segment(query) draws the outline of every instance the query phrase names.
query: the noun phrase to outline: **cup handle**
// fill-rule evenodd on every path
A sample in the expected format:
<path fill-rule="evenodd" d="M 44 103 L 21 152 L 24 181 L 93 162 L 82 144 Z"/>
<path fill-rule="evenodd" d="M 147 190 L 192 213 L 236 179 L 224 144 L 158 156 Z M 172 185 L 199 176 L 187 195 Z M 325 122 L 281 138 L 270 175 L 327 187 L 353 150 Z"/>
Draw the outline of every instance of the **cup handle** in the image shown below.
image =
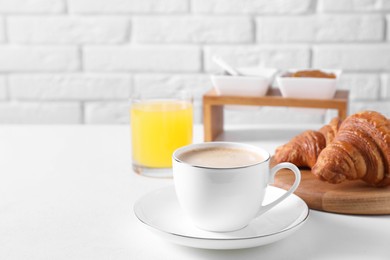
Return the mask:
<path fill-rule="evenodd" d="M 286 168 L 291 170 L 295 175 L 295 181 L 294 183 L 287 192 L 274 201 L 264 206 L 262 206 L 258 213 L 257 213 L 255 218 L 260 216 L 281 202 L 285 199 L 296 190 L 299 184 L 301 179 L 301 175 L 300 171 L 294 164 L 286 162 L 282 163 L 280 163 L 273 167 L 270 171 L 270 179 L 268 183 L 268 184 L 272 184 L 274 181 L 275 176 L 277 172 L 281 169 Z"/>

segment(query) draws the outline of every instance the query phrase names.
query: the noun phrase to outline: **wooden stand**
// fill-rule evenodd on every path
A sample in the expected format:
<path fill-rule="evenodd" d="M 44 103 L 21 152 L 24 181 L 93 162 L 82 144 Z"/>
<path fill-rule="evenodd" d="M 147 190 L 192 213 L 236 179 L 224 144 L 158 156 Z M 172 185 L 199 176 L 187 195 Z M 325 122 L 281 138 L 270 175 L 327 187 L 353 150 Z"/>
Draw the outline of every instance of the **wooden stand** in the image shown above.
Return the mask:
<path fill-rule="evenodd" d="M 329 100 L 311 99 L 286 98 L 282 97 L 279 89 L 274 89 L 270 88 L 266 96 L 261 97 L 247 96 L 226 96 L 218 95 L 213 88 L 203 96 L 203 110 L 204 132 L 204 141 L 213 141 L 224 131 L 223 124 L 223 105 L 239 105 L 262 106 L 273 106 L 296 107 L 309 108 L 330 109 L 334 109 L 338 110 L 338 115 L 341 119 L 345 119 L 347 115 L 348 97 L 349 92 L 345 90 L 336 91 L 334 98 Z"/>

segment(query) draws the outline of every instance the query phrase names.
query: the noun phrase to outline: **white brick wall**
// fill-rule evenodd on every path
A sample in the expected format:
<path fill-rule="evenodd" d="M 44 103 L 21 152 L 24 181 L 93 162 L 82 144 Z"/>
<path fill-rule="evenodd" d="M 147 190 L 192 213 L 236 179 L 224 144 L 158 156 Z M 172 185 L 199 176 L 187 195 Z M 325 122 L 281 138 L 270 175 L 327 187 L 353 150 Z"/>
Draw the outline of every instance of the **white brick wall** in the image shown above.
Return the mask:
<path fill-rule="evenodd" d="M 6 35 L 5 28 L 5 23 L 3 18 L 0 18 L 0 43 L 4 43 L 5 39 L 5 33 Z"/>
<path fill-rule="evenodd" d="M 313 1 L 309 0 L 275 0 L 271 1 L 267 0 L 193 0 L 192 2 L 194 13 L 206 13 L 229 14 L 237 14 L 235 13 L 244 14 L 300 14 L 308 12 L 312 10 Z"/>
<path fill-rule="evenodd" d="M 390 2 L 387 0 L 341 0 L 343 1 L 337 0 L 318 0 L 318 10 L 325 12 L 353 12 L 382 11 L 390 11 Z"/>
<path fill-rule="evenodd" d="M 195 16 L 191 17 L 187 16 L 174 16 L 152 17 L 138 17 L 133 20 L 134 36 L 134 41 L 141 43 L 249 43 L 253 41 L 253 28 L 251 20 L 249 17 L 223 17 Z"/>
<path fill-rule="evenodd" d="M 390 25 L 389 27 L 390 21 L 390 15 L 387 15 L 386 20 L 387 18 L 387 34 L 386 32 L 387 37 L 387 41 L 390 41 Z"/>
<path fill-rule="evenodd" d="M 122 17 L 102 17 L 88 16 L 84 17 L 74 16 L 63 16 L 38 17 L 34 16 L 26 17 L 25 16 L 11 17 L 7 19 L 8 31 L 8 38 L 10 43 L 21 44 L 82 44 L 107 44 L 122 43 L 128 40 L 129 28 L 130 22 L 128 18 Z"/>
<path fill-rule="evenodd" d="M 386 100 L 390 100 L 390 74 L 385 74 L 384 76 L 383 74 L 382 80 L 381 97 L 381 99 Z"/>
<path fill-rule="evenodd" d="M 357 71 L 381 71 L 390 70 L 390 43 L 383 44 L 370 44 L 348 45 L 325 45 L 313 47 L 313 67 L 337 68 L 341 68 L 346 71 L 350 70 Z"/>
<path fill-rule="evenodd" d="M 0 72 L 16 72 L 23 71 L 21 72 L 30 71 L 38 72 L 49 71 L 75 71 L 80 69 L 80 61 L 78 49 L 73 46 L 38 46 L 0 45 Z"/>
<path fill-rule="evenodd" d="M 116 124 L 121 123 L 119 124 L 129 123 L 130 119 L 129 110 L 129 102 L 87 102 L 85 105 L 85 123 L 90 124 Z"/>
<path fill-rule="evenodd" d="M 0 0 L 0 123 L 89 124 L 125 124 L 129 122 L 129 97 L 135 92 L 151 92 L 155 95 L 170 95 L 180 90 L 188 90 L 194 94 L 195 122 L 202 122 L 201 99 L 204 92 L 211 88 L 209 74 L 220 70 L 209 60 L 214 53 L 236 66 L 264 66 L 282 69 L 293 68 L 340 68 L 344 70 L 339 89 L 350 89 L 350 113 L 365 109 L 374 109 L 390 115 L 390 0 L 153 0 Z M 325 114 L 304 112 L 290 109 L 265 107 L 247 112 L 239 111 L 227 111 L 226 120 L 230 123 L 320 123 L 329 119 L 333 112 Z"/>
<path fill-rule="evenodd" d="M 9 88 L 9 95 L 11 99 L 20 100 L 76 100 L 80 101 L 87 100 L 102 100 L 129 99 L 132 85 L 131 79 L 129 75 L 103 74 L 89 74 L 16 74 L 10 75 L 8 80 Z"/>
<path fill-rule="evenodd" d="M 0 76 L 0 100 L 5 100 L 7 97 L 7 91 L 6 80 L 4 76 Z"/>
<path fill-rule="evenodd" d="M 350 91 L 350 100 L 378 100 L 380 97 L 380 86 L 381 84 L 379 75 L 375 74 L 367 73 L 359 73 L 361 74 L 353 73 L 349 74 L 345 73 L 342 77 L 339 83 L 339 89 L 344 89 Z"/>
<path fill-rule="evenodd" d="M 78 124 L 82 122 L 82 116 L 81 112 L 80 105 L 76 103 L 60 102 L 25 102 L 11 101 L 13 102 L 0 103 L 0 123 L 23 124 L 37 123 L 48 124 Z"/>
<path fill-rule="evenodd" d="M 151 71 L 172 72 L 199 72 L 201 67 L 200 55 L 201 56 L 200 48 L 196 46 L 154 46 L 121 46 L 87 47 L 83 49 L 84 53 L 84 64 L 86 70 L 95 71 L 140 71 L 147 72 Z"/>
<path fill-rule="evenodd" d="M 292 16 L 284 18 L 264 16 L 256 19 L 257 31 L 257 40 L 259 43 L 266 42 L 316 42 L 320 43 L 327 42 L 343 42 L 366 41 L 379 41 L 383 40 L 384 34 L 384 27 L 385 21 L 381 15 L 373 15 L 357 14 L 351 15 L 347 14 L 325 15 L 320 15 L 299 16 Z"/>
<path fill-rule="evenodd" d="M 63 0 L 0 0 L 0 12 L 8 14 L 17 14 L 21 13 L 34 14 L 59 13 L 64 12 L 66 4 Z"/>
<path fill-rule="evenodd" d="M 159 13 L 179 13 L 188 12 L 189 8 L 189 1 L 183 0 L 116 0 L 68 0 L 69 8 L 70 13 L 138 13 L 152 14 Z"/>
<path fill-rule="evenodd" d="M 212 88 L 212 85 L 209 79 L 209 76 L 204 74 L 183 74 L 179 75 L 157 74 L 140 74 L 134 77 L 134 86 L 136 91 L 139 92 L 146 88 L 149 92 L 154 93 L 158 96 L 163 90 L 166 97 L 167 96 L 171 96 L 180 91 L 190 91 L 196 100 L 200 100 L 205 92 Z"/>

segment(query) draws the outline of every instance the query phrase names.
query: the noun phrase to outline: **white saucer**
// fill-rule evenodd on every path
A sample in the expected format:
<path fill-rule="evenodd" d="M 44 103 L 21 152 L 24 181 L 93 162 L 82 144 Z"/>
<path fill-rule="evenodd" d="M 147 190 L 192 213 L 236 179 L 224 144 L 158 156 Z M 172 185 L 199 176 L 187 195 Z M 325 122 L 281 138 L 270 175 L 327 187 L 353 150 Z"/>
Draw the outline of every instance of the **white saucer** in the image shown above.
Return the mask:
<path fill-rule="evenodd" d="M 292 193 L 288 198 L 260 217 L 251 222 L 248 226 L 238 231 L 222 233 L 204 231 L 195 227 L 182 211 L 179 205 L 175 192 L 174 187 L 170 186 L 152 192 L 146 195 L 137 201 L 134 206 L 134 210 L 135 214 L 142 223 L 157 235 L 174 243 L 191 247 L 211 249 L 234 249 L 255 247 L 275 242 L 288 236 L 300 228 L 307 219 L 309 214 L 309 209 L 305 202 L 297 196 Z M 268 186 L 264 203 L 271 201 L 283 194 L 285 191 L 276 187 Z"/>

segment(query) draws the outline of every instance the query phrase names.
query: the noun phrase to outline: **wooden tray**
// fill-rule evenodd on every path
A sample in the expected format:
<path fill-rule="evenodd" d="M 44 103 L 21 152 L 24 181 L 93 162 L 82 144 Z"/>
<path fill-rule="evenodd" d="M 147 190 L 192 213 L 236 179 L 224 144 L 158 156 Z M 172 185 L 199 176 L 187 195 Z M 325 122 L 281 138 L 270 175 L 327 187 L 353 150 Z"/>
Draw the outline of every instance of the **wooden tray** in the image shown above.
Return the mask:
<path fill-rule="evenodd" d="M 309 169 L 301 169 L 302 177 L 301 183 L 295 193 L 305 201 L 311 209 L 319 210 L 329 212 L 348 214 L 379 215 L 386 214 L 390 214 L 390 186 L 383 188 L 377 188 L 369 186 L 361 181 L 349 181 L 339 184 L 332 184 L 319 180 L 311 173 Z M 274 186 L 285 189 L 288 189 L 294 181 L 294 175 L 288 172 L 290 170 L 280 170 L 276 176 Z"/>
<path fill-rule="evenodd" d="M 213 88 L 203 96 L 203 112 L 204 134 L 204 141 L 214 141 L 224 132 L 223 125 L 224 122 L 223 117 L 223 109 L 224 105 L 235 105 L 258 106 L 274 106 L 295 107 L 310 108 L 331 109 L 335 109 L 338 111 L 338 115 L 341 119 L 345 119 L 347 114 L 349 92 L 346 90 L 337 90 L 333 99 L 326 100 L 320 99 L 284 98 L 281 94 L 279 89 L 270 88 L 266 96 L 228 96 L 218 95 Z"/>

